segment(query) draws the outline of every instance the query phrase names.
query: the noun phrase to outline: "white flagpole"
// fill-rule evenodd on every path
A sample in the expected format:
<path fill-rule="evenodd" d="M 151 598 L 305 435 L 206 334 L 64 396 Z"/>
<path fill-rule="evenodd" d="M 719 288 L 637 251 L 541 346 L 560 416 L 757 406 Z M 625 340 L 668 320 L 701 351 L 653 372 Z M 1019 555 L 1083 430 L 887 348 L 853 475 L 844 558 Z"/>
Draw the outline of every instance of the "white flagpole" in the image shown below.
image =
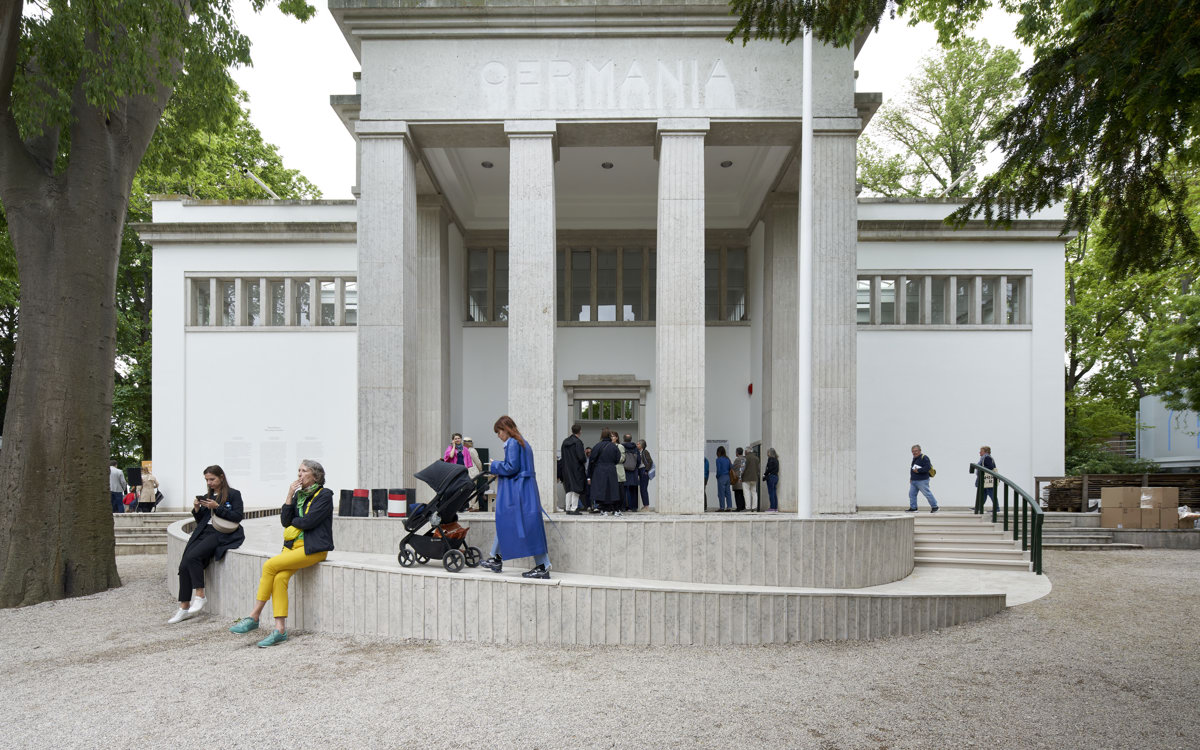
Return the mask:
<path fill-rule="evenodd" d="M 802 138 L 801 142 L 798 275 L 797 284 L 798 324 L 798 453 L 795 473 L 798 498 L 797 517 L 809 519 L 812 515 L 812 362 L 813 337 L 812 333 L 813 269 L 813 114 L 812 29 L 806 29 L 803 40 Z"/>

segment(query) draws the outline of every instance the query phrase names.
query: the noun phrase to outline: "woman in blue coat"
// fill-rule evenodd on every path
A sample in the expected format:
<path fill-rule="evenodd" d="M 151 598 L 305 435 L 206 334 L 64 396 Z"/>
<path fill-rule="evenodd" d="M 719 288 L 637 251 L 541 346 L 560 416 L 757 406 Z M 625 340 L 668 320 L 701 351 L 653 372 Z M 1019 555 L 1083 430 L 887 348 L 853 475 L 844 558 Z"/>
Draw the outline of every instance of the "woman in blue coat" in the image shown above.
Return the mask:
<path fill-rule="evenodd" d="M 536 567 L 522 574 L 526 578 L 549 579 L 550 564 L 539 493 L 536 480 L 532 448 L 520 433 L 510 416 L 505 415 L 498 419 L 493 428 L 498 438 L 504 442 L 504 459 L 491 461 L 489 472 L 499 478 L 495 507 L 496 537 L 491 550 L 492 557 L 482 561 L 481 566 L 500 573 L 504 557 L 511 559 L 532 556 Z"/>
<path fill-rule="evenodd" d="M 719 505 L 719 512 L 729 512 L 734 511 L 730 488 L 730 475 L 731 463 L 724 446 L 718 446 L 715 467 L 715 471 L 717 482 L 717 490 Z"/>

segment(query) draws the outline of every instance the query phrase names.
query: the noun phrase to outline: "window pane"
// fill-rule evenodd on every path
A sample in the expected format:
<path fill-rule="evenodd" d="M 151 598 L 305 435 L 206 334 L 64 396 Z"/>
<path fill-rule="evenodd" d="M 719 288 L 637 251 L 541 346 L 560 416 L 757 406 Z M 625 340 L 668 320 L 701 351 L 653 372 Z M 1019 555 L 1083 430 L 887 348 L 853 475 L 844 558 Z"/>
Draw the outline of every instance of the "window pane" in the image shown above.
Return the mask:
<path fill-rule="evenodd" d="M 649 252 L 649 274 L 647 282 L 649 287 L 649 308 L 646 320 L 656 320 L 656 285 L 657 281 L 656 260 L 656 253 L 652 248 Z"/>
<path fill-rule="evenodd" d="M 488 313 L 488 251 L 484 249 L 469 249 L 468 254 L 468 319 L 472 321 L 485 322 L 489 320 Z"/>
<path fill-rule="evenodd" d="M 320 281 L 320 321 L 322 326 L 330 326 L 334 325 L 335 307 L 335 285 L 333 281 Z"/>
<path fill-rule="evenodd" d="M 990 277 L 983 277 L 981 287 L 981 318 L 980 322 L 984 324 L 992 324 L 996 322 L 995 315 L 995 292 L 997 285 L 997 279 Z"/>
<path fill-rule="evenodd" d="M 199 326 L 208 326 L 210 322 L 210 315 L 211 305 L 209 283 L 208 279 L 197 279 L 192 281 L 193 297 L 193 309 L 192 324 Z"/>
<path fill-rule="evenodd" d="M 746 251 L 742 248 L 731 248 L 726 250 L 726 297 L 725 301 L 726 319 L 732 321 L 738 321 L 746 319 Z"/>
<path fill-rule="evenodd" d="M 932 324 L 947 324 L 951 321 L 946 320 L 945 299 L 946 284 L 947 279 L 939 277 L 934 277 L 930 280 L 931 286 L 931 318 L 929 322 Z"/>
<path fill-rule="evenodd" d="M 262 313 L 262 309 L 260 295 L 260 280 L 255 279 L 244 281 L 244 291 L 246 296 L 247 312 L 247 321 L 250 326 L 260 326 L 264 324 Z"/>
<path fill-rule="evenodd" d="M 970 286 L 973 282 L 972 278 L 956 278 L 955 303 L 956 317 L 955 319 L 957 324 L 964 325 L 968 323 L 970 318 Z"/>
<path fill-rule="evenodd" d="M 357 281 L 346 281 L 344 285 L 344 319 L 345 325 L 352 326 L 357 324 Z"/>
<path fill-rule="evenodd" d="M 719 320 L 719 286 L 720 264 L 720 248 L 705 249 L 705 321 L 712 321 Z"/>
<path fill-rule="evenodd" d="M 622 288 L 623 300 L 622 321 L 634 321 L 646 319 L 642 307 L 642 265 L 643 251 L 639 249 L 633 249 L 625 248 L 623 252 Z"/>
<path fill-rule="evenodd" d="M 233 326 L 236 322 L 236 309 L 235 282 L 231 280 L 227 281 L 218 281 L 218 288 L 222 303 L 220 319 L 220 325 L 225 326 Z"/>
<path fill-rule="evenodd" d="M 870 324 L 870 299 L 871 281 L 868 279 L 858 279 L 856 289 L 856 320 L 858 324 Z"/>
<path fill-rule="evenodd" d="M 925 322 L 920 320 L 921 298 L 921 279 L 914 279 L 910 278 L 905 280 L 905 318 L 906 324 L 917 324 Z"/>
<path fill-rule="evenodd" d="M 300 280 L 298 279 L 293 281 L 293 316 L 295 325 L 303 326 L 307 326 L 311 325 L 309 314 L 310 306 L 310 282 L 307 280 Z"/>
<path fill-rule="evenodd" d="M 1023 279 L 1009 279 L 1007 283 L 1006 318 L 1006 323 L 1011 324 L 1017 324 L 1025 322 L 1021 318 L 1022 311 L 1021 307 L 1023 303 L 1022 295 Z"/>
<path fill-rule="evenodd" d="M 571 258 L 571 296 L 572 308 L 570 319 L 578 321 L 589 321 L 593 320 L 591 304 L 591 252 L 587 250 L 574 250 L 570 252 Z"/>
<path fill-rule="evenodd" d="M 895 315 L 895 279 L 882 279 L 880 283 L 880 323 L 885 324 L 893 324 L 896 322 Z"/>
<path fill-rule="evenodd" d="M 495 316 L 497 321 L 507 321 L 509 300 L 508 288 L 508 254 L 506 250 L 494 250 L 495 264 L 495 278 L 494 282 L 495 294 Z"/>
<path fill-rule="evenodd" d="M 565 291 L 569 278 L 569 274 L 563 258 L 569 254 L 564 251 L 556 251 L 556 268 L 555 272 L 556 286 L 556 320 L 561 321 L 566 320 L 565 299 Z"/>
<path fill-rule="evenodd" d="M 597 250 L 597 321 L 616 321 L 617 259 L 617 250 Z"/>
<path fill-rule="evenodd" d="M 280 280 L 272 280 L 268 282 L 271 295 L 271 320 L 270 324 L 274 326 L 281 326 L 285 324 L 285 300 L 284 296 L 285 286 L 284 281 Z"/>

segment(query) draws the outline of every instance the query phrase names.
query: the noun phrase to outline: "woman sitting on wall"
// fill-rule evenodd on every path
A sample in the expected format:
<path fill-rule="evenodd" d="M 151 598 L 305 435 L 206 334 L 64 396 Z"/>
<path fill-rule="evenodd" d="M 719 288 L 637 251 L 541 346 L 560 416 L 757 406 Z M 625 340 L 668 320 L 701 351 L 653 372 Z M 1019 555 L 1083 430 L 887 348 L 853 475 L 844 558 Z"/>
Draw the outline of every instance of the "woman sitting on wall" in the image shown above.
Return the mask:
<path fill-rule="evenodd" d="M 174 624 L 198 614 L 206 605 L 204 571 L 209 561 L 222 559 L 227 551 L 238 547 L 243 543 L 245 535 L 240 525 L 243 515 L 243 502 L 239 491 L 229 487 L 224 470 L 218 465 L 212 465 L 203 470 L 208 493 L 194 497 L 192 512 L 196 523 L 178 565 L 179 587 L 179 610 L 168 620 L 168 624 Z M 151 475 L 147 475 L 156 489 L 157 483 Z M 145 487 L 146 477 L 142 477 Z"/>
<path fill-rule="evenodd" d="M 251 615 L 240 620 L 229 629 L 234 633 L 247 633 L 259 628 L 259 619 L 267 600 L 272 600 L 276 629 L 256 645 L 265 648 L 287 640 L 286 621 L 288 613 L 288 583 L 293 573 L 323 561 L 334 547 L 332 529 L 333 507 L 333 492 L 324 487 L 325 471 L 319 462 L 306 459 L 299 464 L 297 480 L 289 486 L 280 517 L 284 530 L 282 552 L 264 563 L 254 606 Z"/>

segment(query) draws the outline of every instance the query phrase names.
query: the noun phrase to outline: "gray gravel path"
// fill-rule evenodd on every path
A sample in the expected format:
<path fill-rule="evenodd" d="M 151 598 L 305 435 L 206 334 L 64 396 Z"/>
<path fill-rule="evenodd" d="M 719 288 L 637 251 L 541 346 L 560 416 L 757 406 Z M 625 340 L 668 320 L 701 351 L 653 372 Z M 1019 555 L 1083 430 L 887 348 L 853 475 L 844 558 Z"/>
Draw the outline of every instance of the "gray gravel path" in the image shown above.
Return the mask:
<path fill-rule="evenodd" d="M 208 615 L 174 626 L 163 624 L 175 607 L 163 588 L 164 556 L 118 558 L 125 586 L 95 596 L 0 612 L 0 748 L 429 748 L 755 748 L 763 746 L 829 748 L 1197 748 L 1200 744 L 1200 552 L 1148 550 L 1118 553 L 1046 553 L 1055 588 L 1049 596 L 981 622 L 919 636 L 871 642 L 760 647 L 561 648 L 454 645 L 303 634 L 276 648 L 257 649 L 252 638 L 226 633 L 228 623 Z"/>

